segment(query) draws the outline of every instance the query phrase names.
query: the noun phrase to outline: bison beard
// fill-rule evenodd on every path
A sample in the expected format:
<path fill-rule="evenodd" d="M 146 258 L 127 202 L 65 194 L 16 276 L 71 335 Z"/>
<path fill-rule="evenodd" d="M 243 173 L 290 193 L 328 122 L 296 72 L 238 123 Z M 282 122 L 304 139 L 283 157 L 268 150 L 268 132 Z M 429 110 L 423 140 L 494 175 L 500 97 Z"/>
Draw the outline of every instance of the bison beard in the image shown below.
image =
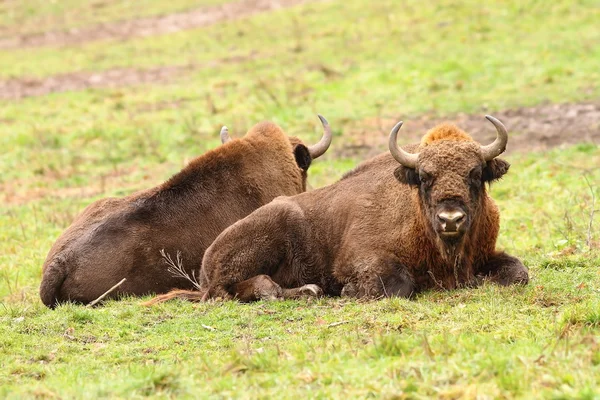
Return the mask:
<path fill-rule="evenodd" d="M 124 295 L 142 295 L 152 293 L 165 293 L 175 288 L 191 288 L 190 281 L 170 275 L 160 253 L 161 249 L 173 254 L 181 250 L 183 265 L 199 267 L 205 250 L 222 230 L 278 196 L 298 194 L 306 190 L 307 171 L 313 159 L 323 154 L 331 143 L 332 134 L 327 121 L 319 115 L 325 131 L 321 142 L 307 147 L 297 138 L 287 137 L 278 125 L 268 122 L 257 124 L 241 139 L 231 140 L 226 127 L 221 130 L 222 146 L 191 161 L 187 167 L 160 186 L 125 197 L 104 199 L 91 204 L 58 239 L 50 251 L 44 264 L 40 295 L 43 303 L 52 308 L 64 301 L 87 303 L 97 298 L 122 278 L 126 278 L 125 283 L 107 297 L 113 298 Z"/>
<path fill-rule="evenodd" d="M 206 251 L 202 267 L 202 293 L 177 292 L 152 300 L 150 304 L 174 298 L 202 301 L 211 298 L 236 298 L 243 301 L 325 294 L 360 297 L 409 296 L 427 289 L 448 289 L 477 284 L 484 278 L 503 285 L 528 282 L 528 271 L 519 260 L 495 249 L 499 226 L 499 213 L 492 199 L 488 196 L 485 184 L 501 178 L 508 170 L 510 164 L 496 157 L 505 150 L 507 135 L 504 126 L 492 117 L 487 117 L 497 129 L 498 137 L 491 145 L 481 146 L 454 125 L 444 124 L 429 131 L 419 144 L 400 149 L 395 142 L 401 123 L 394 127 L 390 136 L 390 152 L 365 162 L 331 186 L 291 197 L 276 199 L 225 230 Z"/>

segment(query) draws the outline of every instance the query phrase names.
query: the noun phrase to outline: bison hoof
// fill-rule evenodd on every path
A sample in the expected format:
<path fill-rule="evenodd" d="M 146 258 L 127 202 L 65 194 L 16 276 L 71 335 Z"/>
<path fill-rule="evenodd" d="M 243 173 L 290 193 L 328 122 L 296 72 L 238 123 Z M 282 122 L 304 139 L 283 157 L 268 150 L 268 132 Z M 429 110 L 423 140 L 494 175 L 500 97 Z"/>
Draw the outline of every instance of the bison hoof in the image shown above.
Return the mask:
<path fill-rule="evenodd" d="M 303 297 L 319 297 L 323 295 L 323 291 L 318 285 L 312 284 L 308 284 L 299 288 L 299 295 Z"/>
<path fill-rule="evenodd" d="M 276 287 L 265 288 L 261 290 L 260 290 L 259 294 L 257 297 L 261 300 L 270 301 L 274 301 L 281 300 L 282 298 L 282 292 L 281 288 L 278 286 Z"/>
<path fill-rule="evenodd" d="M 358 297 L 358 287 L 353 283 L 348 283 L 342 288 L 341 295 L 343 297 Z"/>
<path fill-rule="evenodd" d="M 261 300 L 266 301 L 279 301 L 283 300 L 283 298 L 273 294 L 272 295 L 268 295 L 261 297 Z"/>
<path fill-rule="evenodd" d="M 527 285 L 529 281 L 529 276 L 527 270 L 522 270 L 518 271 L 512 271 L 506 272 L 502 274 L 494 279 L 497 283 L 504 286 L 515 285 Z"/>
<path fill-rule="evenodd" d="M 527 271 L 519 271 L 519 272 L 515 274 L 512 278 L 512 284 L 516 284 L 527 285 L 529 281 L 529 275 Z"/>

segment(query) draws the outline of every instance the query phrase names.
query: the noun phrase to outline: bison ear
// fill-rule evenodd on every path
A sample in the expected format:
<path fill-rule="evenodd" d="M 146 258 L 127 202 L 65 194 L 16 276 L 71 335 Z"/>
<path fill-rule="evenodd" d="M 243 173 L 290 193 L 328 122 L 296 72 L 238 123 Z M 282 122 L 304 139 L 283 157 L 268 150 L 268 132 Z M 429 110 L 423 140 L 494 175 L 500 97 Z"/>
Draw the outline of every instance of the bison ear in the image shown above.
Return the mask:
<path fill-rule="evenodd" d="M 308 149 L 305 145 L 301 144 L 295 145 L 293 150 L 295 158 L 297 164 L 302 170 L 307 171 L 311 164 L 312 158 Z"/>
<path fill-rule="evenodd" d="M 497 158 L 488 161 L 482 172 L 482 178 L 483 182 L 491 182 L 499 179 L 508 172 L 510 165 L 507 161 Z"/>
<path fill-rule="evenodd" d="M 409 168 L 403 167 L 405 166 L 400 166 L 394 170 L 394 176 L 399 182 L 413 186 L 420 186 L 420 181 L 419 176 L 415 169 Z"/>

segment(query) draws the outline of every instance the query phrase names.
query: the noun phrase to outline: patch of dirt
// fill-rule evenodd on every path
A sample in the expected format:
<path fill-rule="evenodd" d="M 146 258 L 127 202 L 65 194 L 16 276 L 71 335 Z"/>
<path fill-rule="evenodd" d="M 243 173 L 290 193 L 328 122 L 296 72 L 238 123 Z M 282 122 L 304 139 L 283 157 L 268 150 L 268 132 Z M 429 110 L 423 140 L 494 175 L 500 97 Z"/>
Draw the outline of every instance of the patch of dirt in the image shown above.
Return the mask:
<path fill-rule="evenodd" d="M 167 82 L 180 75 L 191 70 L 193 66 L 165 66 L 146 70 L 136 69 L 119 68 L 98 72 L 78 72 L 56 75 L 42 79 L 30 78 L 16 78 L 0 81 L 0 99 L 15 100 L 27 97 L 47 95 L 51 93 L 82 90 L 90 88 L 112 88 L 149 83 L 162 83 Z"/>
<path fill-rule="evenodd" d="M 490 114 L 502 121 L 509 131 L 509 140 L 506 153 L 537 151 L 547 150 L 559 146 L 580 143 L 592 143 L 600 146 L 600 102 L 587 102 L 583 103 L 545 104 L 532 107 L 516 108 Z M 387 150 L 388 133 L 397 121 L 403 118 L 404 124 L 399 135 L 399 143 L 417 143 L 427 131 L 442 122 L 451 122 L 467 132 L 476 140 L 483 144 L 490 144 L 495 138 L 495 127 L 484 118 L 485 111 L 480 114 L 459 114 L 443 118 L 429 114 L 422 115 L 415 118 L 407 117 L 397 118 L 381 117 L 368 119 L 344 132 L 345 145 L 338 143 L 337 156 L 359 156 L 364 159 Z"/>
<path fill-rule="evenodd" d="M 27 47 L 56 46 L 71 46 L 99 40 L 125 40 L 137 37 L 144 37 L 181 31 L 212 25 L 222 21 L 241 19 L 255 14 L 295 6 L 316 0 L 241 0 L 239 1 L 216 6 L 204 7 L 188 11 L 159 16 L 113 22 L 102 24 L 86 29 L 76 29 L 21 35 L 9 37 L 0 37 L 0 49 L 9 49 Z"/>
<path fill-rule="evenodd" d="M 164 66 L 147 69 L 119 68 L 96 72 L 86 71 L 61 74 L 43 78 L 13 78 L 6 80 L 0 80 L 0 100 L 16 100 L 28 97 L 46 95 L 52 93 L 83 90 L 91 88 L 116 88 L 144 84 L 157 84 L 169 82 L 185 74 L 201 68 L 215 67 L 227 63 L 234 63 L 253 58 L 257 55 L 253 53 L 247 56 L 230 57 L 201 65 Z"/>
<path fill-rule="evenodd" d="M 135 172 L 135 167 L 128 167 L 120 168 L 111 172 L 100 175 L 89 186 L 58 188 L 51 186 L 57 180 L 50 177 L 41 177 L 35 181 L 39 184 L 46 183 L 48 186 L 40 185 L 43 187 L 31 187 L 31 181 L 17 179 L 4 184 L 0 182 L 0 203 L 4 205 L 20 205 L 42 199 L 75 199 L 88 198 L 118 190 L 123 190 L 131 192 L 150 187 L 162 183 L 155 178 L 166 168 L 166 164 L 157 164 L 143 174 L 134 184 L 127 181 L 127 177 Z"/>

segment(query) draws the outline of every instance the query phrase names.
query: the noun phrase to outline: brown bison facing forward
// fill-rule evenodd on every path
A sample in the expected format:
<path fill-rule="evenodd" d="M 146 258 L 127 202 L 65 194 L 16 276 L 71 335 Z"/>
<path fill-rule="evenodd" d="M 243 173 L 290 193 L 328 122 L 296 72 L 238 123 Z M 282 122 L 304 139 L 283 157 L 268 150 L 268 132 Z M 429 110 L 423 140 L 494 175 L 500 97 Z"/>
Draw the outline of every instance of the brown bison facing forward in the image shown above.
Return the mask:
<path fill-rule="evenodd" d="M 177 297 L 195 300 L 219 297 L 247 301 L 324 294 L 363 297 L 396 296 L 406 297 L 423 290 L 435 288 L 450 289 L 472 284 L 484 277 L 503 285 L 528 282 L 528 271 L 518 259 L 495 249 L 499 226 L 499 211 L 487 192 L 485 183 L 499 179 L 508 171 L 509 163 L 495 157 L 504 151 L 508 138 L 505 128 L 497 119 L 487 116 L 499 132 L 495 143 L 482 147 L 454 125 L 444 124 L 429 131 L 418 145 L 411 145 L 402 150 L 395 144 L 400 122 L 390 134 L 390 151 L 365 162 L 331 186 L 288 198 L 280 197 L 225 230 L 208 249 L 204 257 L 201 276 L 203 289 L 199 292 L 175 291 L 155 299 L 151 303 Z"/>
<path fill-rule="evenodd" d="M 225 127 L 220 134 L 224 145 L 193 160 L 187 167 L 160 186 L 122 198 L 109 198 L 97 201 L 86 208 L 56 242 L 50 251 L 44 264 L 40 295 L 44 304 L 52 308 L 59 302 L 70 301 L 87 303 L 95 299 L 122 279 L 127 279 L 111 296 L 163 293 L 175 288 L 192 288 L 191 283 L 185 279 L 172 276 L 167 270 L 160 253 L 163 248 L 168 253 L 181 252 L 184 265 L 200 266 L 205 250 L 222 230 L 279 195 L 294 195 L 306 190 L 306 174 L 312 160 L 325 153 L 331 142 L 332 134 L 326 120 L 320 116 L 325 132 L 321 142 L 307 148 L 298 138 L 288 138 L 277 125 L 267 122 L 257 124 L 242 139 L 230 140 Z"/>

